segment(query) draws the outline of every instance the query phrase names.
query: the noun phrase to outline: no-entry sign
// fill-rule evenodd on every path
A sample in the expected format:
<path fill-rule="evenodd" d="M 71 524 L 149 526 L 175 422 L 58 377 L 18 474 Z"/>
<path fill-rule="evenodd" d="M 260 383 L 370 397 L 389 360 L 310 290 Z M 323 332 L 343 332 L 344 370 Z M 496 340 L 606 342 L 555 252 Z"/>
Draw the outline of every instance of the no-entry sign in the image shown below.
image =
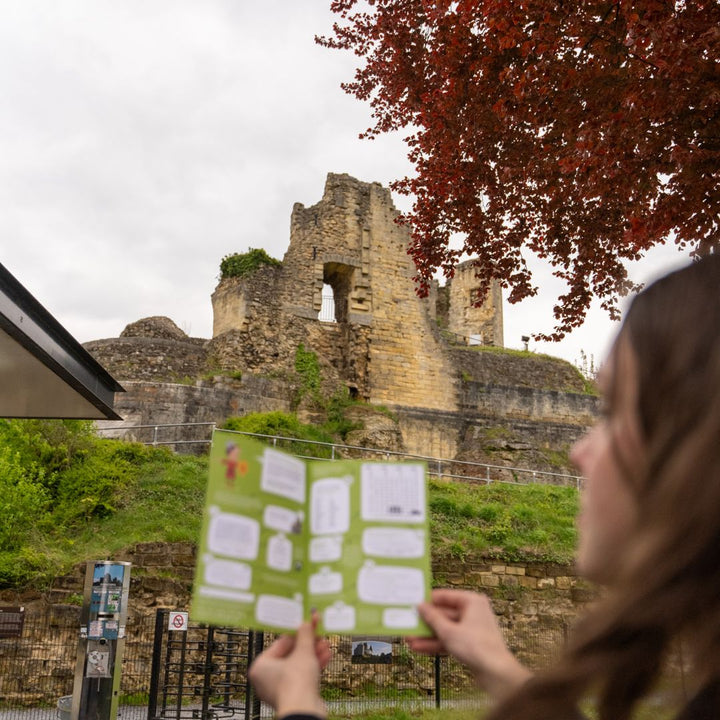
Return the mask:
<path fill-rule="evenodd" d="M 181 612 L 171 611 L 169 614 L 169 624 L 168 629 L 172 631 L 187 631 L 188 625 L 188 612 Z"/>

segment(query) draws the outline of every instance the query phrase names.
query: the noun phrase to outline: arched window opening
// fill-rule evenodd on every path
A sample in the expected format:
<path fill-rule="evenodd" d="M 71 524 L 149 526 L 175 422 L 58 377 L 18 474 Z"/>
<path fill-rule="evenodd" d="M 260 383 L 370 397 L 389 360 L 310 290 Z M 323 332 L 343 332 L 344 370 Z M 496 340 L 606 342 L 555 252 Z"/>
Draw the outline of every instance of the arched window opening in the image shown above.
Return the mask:
<path fill-rule="evenodd" d="M 332 286 L 328 284 L 323 284 L 321 297 L 322 299 L 321 309 L 319 315 L 319 320 L 323 322 L 336 322 L 334 292 Z"/>
<path fill-rule="evenodd" d="M 329 321 L 343 324 L 347 322 L 348 318 L 349 296 L 353 286 L 352 278 L 355 267 L 335 262 L 328 262 L 323 265 L 323 281 L 325 285 L 323 289 L 322 305 L 324 309 L 326 301 L 324 294 L 332 292 L 334 309 L 332 317 Z M 325 315 L 321 312 L 320 320 L 325 320 Z"/>

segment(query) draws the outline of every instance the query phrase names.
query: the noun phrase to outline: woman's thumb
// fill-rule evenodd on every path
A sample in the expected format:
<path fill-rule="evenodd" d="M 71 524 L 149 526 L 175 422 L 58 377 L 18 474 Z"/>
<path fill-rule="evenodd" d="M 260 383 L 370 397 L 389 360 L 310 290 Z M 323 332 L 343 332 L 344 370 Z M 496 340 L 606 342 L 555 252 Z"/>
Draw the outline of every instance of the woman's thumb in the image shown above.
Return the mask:
<path fill-rule="evenodd" d="M 315 633 L 315 623 L 308 621 L 301 624 L 297 631 L 295 649 L 304 652 L 310 652 L 314 653 L 315 642 L 316 638 Z"/>

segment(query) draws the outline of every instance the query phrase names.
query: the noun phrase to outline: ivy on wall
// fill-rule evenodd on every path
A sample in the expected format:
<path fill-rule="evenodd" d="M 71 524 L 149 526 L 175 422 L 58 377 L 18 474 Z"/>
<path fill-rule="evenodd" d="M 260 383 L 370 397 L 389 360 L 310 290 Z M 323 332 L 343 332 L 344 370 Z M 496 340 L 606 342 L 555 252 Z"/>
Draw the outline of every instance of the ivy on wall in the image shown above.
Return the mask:
<path fill-rule="evenodd" d="M 322 404 L 321 387 L 321 372 L 317 354 L 311 350 L 306 350 L 302 343 L 297 346 L 295 357 L 295 370 L 299 376 L 300 384 L 296 394 L 294 405 L 297 407 L 305 396 L 309 395 L 316 404 Z"/>

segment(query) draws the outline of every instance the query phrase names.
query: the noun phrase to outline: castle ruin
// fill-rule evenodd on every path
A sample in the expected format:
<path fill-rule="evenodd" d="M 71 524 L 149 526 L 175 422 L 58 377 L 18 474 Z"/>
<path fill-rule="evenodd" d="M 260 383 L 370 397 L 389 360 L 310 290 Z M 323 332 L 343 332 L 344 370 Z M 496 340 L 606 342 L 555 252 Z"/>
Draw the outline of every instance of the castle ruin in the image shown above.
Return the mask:
<path fill-rule="evenodd" d="M 344 174 L 328 174 L 322 199 L 310 208 L 298 203 L 292 208 L 290 244 L 280 265 L 263 264 L 245 276 L 222 279 L 213 294 L 213 337 L 209 340 L 188 338 L 166 318 L 130 324 L 120 338 L 90 342 L 85 345 L 127 388 L 118 410 L 129 423 L 190 422 L 200 420 L 223 421 L 228 415 L 270 410 L 295 411 L 311 419 L 312 407 L 296 406 L 292 387 L 297 349 L 314 352 L 321 365 L 323 390 L 330 394 L 344 387 L 356 398 L 391 409 L 397 418 L 406 451 L 448 458 L 480 459 L 467 449 L 474 443 L 481 443 L 486 428 L 503 424 L 511 441 L 529 446 L 526 440 L 549 447 L 570 444 L 595 417 L 595 398 L 584 394 L 582 377 L 568 363 L 537 357 L 516 358 L 504 353 L 479 352 L 472 345 L 503 345 L 501 287 L 494 286 L 482 306 L 475 306 L 478 289 L 472 262 L 462 263 L 445 287 L 434 286 L 426 299 L 415 293 L 414 265 L 407 251 L 410 232 L 396 221 L 398 214 L 388 190 L 377 183 L 364 183 Z M 323 290 L 332 292 L 331 310 L 323 309 Z"/>
<path fill-rule="evenodd" d="M 321 201 L 309 208 L 296 203 L 292 211 L 290 243 L 280 267 L 264 266 L 249 276 L 222 280 L 213 294 L 213 347 L 223 367 L 263 371 L 293 355 L 299 343 L 317 352 L 334 367 L 339 381 L 347 385 L 353 394 L 376 404 L 455 411 L 458 407 L 457 371 L 437 328 L 436 289 L 427 300 L 416 296 L 413 263 L 407 252 L 409 232 L 395 221 L 398 215 L 388 190 L 377 183 L 367 184 L 345 175 L 329 174 Z M 483 307 L 472 307 L 474 273 L 470 263 L 465 263 L 445 290 L 448 296 L 446 319 L 449 331 L 472 342 L 502 345 L 502 305 L 499 285 Z M 324 286 L 330 286 L 334 302 L 334 321 L 320 321 Z"/>

